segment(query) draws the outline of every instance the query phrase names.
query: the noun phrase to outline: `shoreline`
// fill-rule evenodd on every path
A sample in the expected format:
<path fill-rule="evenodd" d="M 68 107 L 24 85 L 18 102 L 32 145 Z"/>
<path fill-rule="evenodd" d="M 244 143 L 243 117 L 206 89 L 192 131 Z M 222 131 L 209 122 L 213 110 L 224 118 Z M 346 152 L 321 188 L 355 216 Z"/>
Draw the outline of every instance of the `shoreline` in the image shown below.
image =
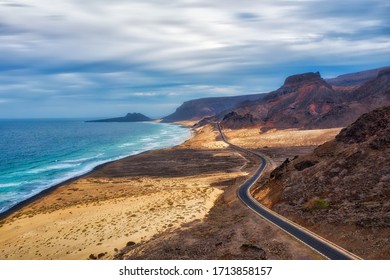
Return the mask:
<path fill-rule="evenodd" d="M 126 156 L 122 158 L 113 160 L 100 164 L 96 166 L 91 170 L 83 174 L 73 177 L 54 185 L 43 190 L 29 198 L 22 201 L 13 206 L 9 209 L 5 211 L 0 213 L 0 222 L 5 219 L 9 217 L 16 212 L 31 204 L 36 201 L 50 194 L 54 191 L 60 187 L 74 182 L 97 171 L 102 168 L 103 168 L 107 165 L 118 161 L 136 156 L 154 151 L 154 150 L 148 150 L 137 154 Z M 168 147 L 164 149 L 169 149 Z M 157 151 L 161 149 L 156 149 Z"/>
<path fill-rule="evenodd" d="M 0 222 L 0 254 L 4 260 L 31 259 L 55 260 L 110 259 L 292 259 L 318 259 L 317 255 L 278 229 L 273 227 L 261 219 L 239 201 L 236 195 L 236 190 L 258 166 L 258 159 L 241 155 L 220 142 L 218 133 L 212 125 L 201 128 L 193 129 L 191 137 L 179 145 L 169 148 L 148 151 L 99 165 L 89 172 L 52 187 L 13 208 L 11 213 Z"/>
<path fill-rule="evenodd" d="M 115 159 L 99 164 L 91 169 L 91 170 L 79 175 L 72 177 L 61 182 L 53 185 L 26 199 L 21 201 L 14 205 L 10 208 L 5 211 L 0 213 L 0 222 L 16 213 L 18 211 L 33 203 L 42 198 L 53 193 L 57 189 L 62 186 L 64 186 L 74 182 L 85 177 L 86 177 L 110 164 L 144 154 L 149 153 L 152 151 L 156 151 L 161 150 L 170 149 L 178 147 L 195 136 L 194 130 L 190 127 L 183 124 L 173 123 L 172 125 L 180 126 L 184 128 L 188 128 L 191 133 L 188 138 L 184 140 L 179 144 L 177 144 L 171 147 L 162 148 L 154 149 L 147 150 L 133 155 L 128 155 Z"/>
<path fill-rule="evenodd" d="M 105 258 L 113 259 L 120 249 L 126 248 L 126 244 L 143 244 L 155 236 L 176 231 L 187 227 L 191 224 L 203 221 L 225 190 L 217 183 L 246 175 L 238 166 L 245 166 L 245 161 L 236 155 L 229 155 L 230 160 L 226 161 L 228 153 L 220 149 L 212 150 L 197 148 L 199 144 L 194 138 L 204 140 L 197 131 L 192 131 L 191 136 L 177 145 L 161 149 L 151 150 L 99 165 L 86 174 L 72 178 L 54 186 L 22 202 L 3 214 L 0 226 L 0 254 L 4 254 L 2 259 L 87 259 L 94 255 L 106 254 Z M 197 158 L 194 169 L 193 158 Z M 211 143 L 216 140 L 211 136 Z M 227 175 L 224 170 L 231 170 Z"/>

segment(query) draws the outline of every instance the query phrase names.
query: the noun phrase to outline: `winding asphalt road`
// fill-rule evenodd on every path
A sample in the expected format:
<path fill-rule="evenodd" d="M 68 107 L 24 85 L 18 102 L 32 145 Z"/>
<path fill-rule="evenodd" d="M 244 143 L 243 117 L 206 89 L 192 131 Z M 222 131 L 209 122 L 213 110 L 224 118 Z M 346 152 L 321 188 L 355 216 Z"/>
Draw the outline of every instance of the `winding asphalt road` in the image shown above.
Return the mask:
<path fill-rule="evenodd" d="M 305 244 L 325 257 L 332 260 L 349 260 L 362 259 L 337 245 L 308 230 L 278 214 L 262 205 L 253 198 L 250 194 L 250 189 L 258 180 L 267 165 L 267 161 L 263 156 L 230 143 L 225 137 L 222 131 L 219 122 L 217 126 L 223 141 L 236 150 L 259 157 L 262 161 L 262 163 L 253 176 L 246 181 L 238 190 L 237 194 L 241 201 L 257 214 L 278 227 L 284 231 Z"/>

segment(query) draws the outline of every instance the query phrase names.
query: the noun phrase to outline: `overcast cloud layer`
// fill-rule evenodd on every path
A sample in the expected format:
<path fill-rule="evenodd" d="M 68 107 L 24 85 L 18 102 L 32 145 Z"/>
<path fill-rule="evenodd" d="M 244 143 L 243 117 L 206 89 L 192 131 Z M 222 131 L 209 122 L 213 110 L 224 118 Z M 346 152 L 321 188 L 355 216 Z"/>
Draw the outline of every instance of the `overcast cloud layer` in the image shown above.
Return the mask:
<path fill-rule="evenodd" d="M 179 0 L 175 1 L 157 0 L 107 0 L 56 0 L 0 1 L 0 117 L 84 117 L 115 116 L 134 111 L 141 112 L 156 118 L 170 113 L 185 100 L 209 96 L 226 96 L 270 91 L 280 86 L 287 75 L 310 71 L 319 71 L 326 77 L 383 66 L 390 64 L 390 5 L 388 0 L 350 0 L 338 1 L 298 0 L 283 1 L 271 0 Z"/>

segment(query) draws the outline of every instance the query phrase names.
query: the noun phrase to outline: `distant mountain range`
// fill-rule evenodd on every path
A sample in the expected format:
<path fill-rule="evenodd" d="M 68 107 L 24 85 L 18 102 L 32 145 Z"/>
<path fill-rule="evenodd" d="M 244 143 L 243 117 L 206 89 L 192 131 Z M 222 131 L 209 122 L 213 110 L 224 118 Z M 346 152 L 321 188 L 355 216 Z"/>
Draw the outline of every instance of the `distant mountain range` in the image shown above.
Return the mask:
<path fill-rule="evenodd" d="M 333 79 L 323 79 L 318 72 L 295 75 L 288 77 L 282 87 L 271 93 L 231 97 L 209 98 L 187 101 L 177 109 L 174 113 L 162 119 L 167 122 L 187 120 L 200 120 L 198 126 L 219 120 L 224 128 L 236 129 L 246 127 L 258 127 L 264 131 L 271 128 L 295 128 L 306 129 L 340 127 L 344 127 L 356 120 L 358 116 L 383 105 L 390 104 L 390 67 L 377 69 L 339 76 Z"/>
<path fill-rule="evenodd" d="M 97 120 L 87 121 L 90 122 L 136 122 L 149 121 L 153 120 L 148 117 L 142 114 L 138 113 L 129 113 L 124 117 L 111 118 L 107 119 Z"/>
<path fill-rule="evenodd" d="M 207 116 L 213 116 L 229 109 L 233 108 L 246 101 L 252 101 L 256 100 L 260 98 L 262 94 L 254 94 L 252 95 L 248 95 L 228 97 L 224 97 L 204 98 L 200 99 L 192 100 L 185 102 L 172 114 L 163 118 L 163 122 L 172 122 L 188 120 L 199 120 Z"/>
<path fill-rule="evenodd" d="M 252 126 L 259 126 L 263 131 L 274 128 L 292 128 L 307 129 L 341 127 L 346 126 L 354 121 L 362 114 L 384 105 L 390 104 L 390 68 L 380 70 L 375 78 L 355 88 L 345 87 L 335 87 L 331 85 L 321 77 L 319 73 L 309 73 L 291 76 L 287 78 L 283 86 L 277 90 L 263 96 L 257 101 L 238 106 L 232 109 L 238 116 L 248 116 L 245 118 L 253 120 L 250 122 L 237 122 L 230 118 L 223 112 L 215 116 L 214 120 L 222 121 L 222 125 L 226 128 L 238 128 Z M 233 118 L 237 119 L 237 115 Z"/>
<path fill-rule="evenodd" d="M 374 69 L 365 71 L 358 72 L 350 74 L 347 74 L 341 75 L 335 78 L 327 79 L 326 80 L 328 83 L 334 86 L 358 86 L 362 84 L 375 78 L 381 70 L 383 70 L 387 67 L 383 67 L 383 68 Z"/>

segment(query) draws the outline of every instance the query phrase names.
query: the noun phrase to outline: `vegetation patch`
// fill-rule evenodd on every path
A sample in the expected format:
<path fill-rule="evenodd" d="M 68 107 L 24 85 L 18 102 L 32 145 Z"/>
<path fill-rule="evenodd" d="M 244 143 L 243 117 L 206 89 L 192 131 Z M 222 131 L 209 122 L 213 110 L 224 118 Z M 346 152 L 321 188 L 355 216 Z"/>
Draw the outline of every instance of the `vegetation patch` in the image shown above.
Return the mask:
<path fill-rule="evenodd" d="M 329 202 L 325 199 L 317 197 L 313 197 L 315 198 L 311 198 L 306 204 L 305 207 L 306 209 L 315 210 L 319 210 L 327 208 L 329 206 Z"/>

